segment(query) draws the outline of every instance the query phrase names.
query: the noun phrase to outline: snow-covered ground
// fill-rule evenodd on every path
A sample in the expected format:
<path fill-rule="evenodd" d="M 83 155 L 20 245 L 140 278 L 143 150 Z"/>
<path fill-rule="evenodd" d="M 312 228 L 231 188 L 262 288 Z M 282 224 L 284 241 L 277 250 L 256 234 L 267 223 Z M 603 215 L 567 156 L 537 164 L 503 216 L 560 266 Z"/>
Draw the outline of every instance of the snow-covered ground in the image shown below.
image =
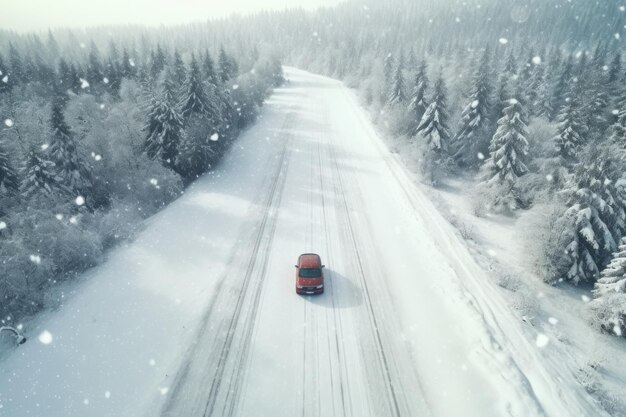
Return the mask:
<path fill-rule="evenodd" d="M 535 271 L 538 267 L 533 236 L 538 236 L 540 232 L 537 228 L 544 223 L 536 221 L 537 217 L 548 216 L 547 208 L 539 205 L 528 211 L 521 211 L 514 217 L 495 215 L 475 215 L 473 185 L 470 179 L 447 180 L 445 185 L 436 189 L 425 189 L 440 211 L 458 230 L 476 261 L 488 271 L 491 279 L 501 287 L 502 296 L 509 299 L 515 313 L 529 327 L 546 336 L 545 341 L 550 345 L 545 350 L 545 359 L 561 367 L 564 374 L 572 375 L 614 416 L 626 416 L 626 346 L 620 338 L 600 333 L 590 326 L 590 313 L 586 305 L 592 297 L 590 287 L 575 287 L 568 284 L 553 286 L 545 284 Z"/>
<path fill-rule="evenodd" d="M 353 94 L 338 81 L 287 68 L 288 85 L 277 90 L 264 109 L 260 121 L 243 134 L 219 169 L 197 181 L 184 196 L 151 219 L 136 241 L 115 251 L 104 265 L 90 272 L 73 298 L 26 331 L 31 339 L 0 362 L 0 415 L 62 417 L 83 416 L 331 416 L 606 416 L 578 382 L 567 361 L 554 361 L 556 343 L 545 343 L 544 330 L 525 323 L 487 272 L 479 266 L 453 226 L 448 223 L 374 131 Z M 296 296 L 293 265 L 300 252 L 318 251 L 326 265 L 327 287 L 323 296 Z"/>

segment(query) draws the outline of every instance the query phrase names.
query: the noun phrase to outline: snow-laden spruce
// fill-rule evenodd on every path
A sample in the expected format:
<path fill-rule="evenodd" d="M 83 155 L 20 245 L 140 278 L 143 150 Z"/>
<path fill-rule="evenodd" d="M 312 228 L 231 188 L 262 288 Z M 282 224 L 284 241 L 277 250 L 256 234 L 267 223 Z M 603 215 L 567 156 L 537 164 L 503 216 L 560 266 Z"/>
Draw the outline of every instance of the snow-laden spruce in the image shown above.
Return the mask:
<path fill-rule="evenodd" d="M 79 195 L 87 196 L 91 193 L 92 183 L 92 171 L 91 166 L 87 164 L 80 149 L 80 145 L 71 131 L 65 120 L 63 112 L 63 104 L 59 99 L 52 104 L 51 125 L 52 132 L 49 143 L 48 153 L 50 160 L 55 164 L 55 173 L 59 180 L 68 191 L 74 196 Z"/>
<path fill-rule="evenodd" d="M 409 108 L 408 107 L 410 120 L 409 135 L 413 136 L 417 133 L 417 129 L 428 106 L 426 99 L 426 94 L 429 86 L 429 82 L 427 72 L 427 65 L 426 60 L 422 60 L 419 65 L 415 76 L 414 85 L 410 99 Z"/>
<path fill-rule="evenodd" d="M 153 98 L 148 123 L 145 129 L 147 132 L 144 146 L 148 157 L 152 159 L 158 159 L 164 166 L 175 170 L 176 159 L 178 155 L 178 149 L 181 138 L 183 123 L 183 119 L 177 107 L 177 101 L 175 95 L 174 86 L 171 80 L 170 70 L 165 77 L 161 96 Z"/>
<path fill-rule="evenodd" d="M 571 196 L 568 202 L 569 207 L 565 213 L 565 218 L 571 220 L 573 227 L 572 236 L 564 249 L 569 263 L 569 267 L 566 273 L 566 278 L 576 284 L 583 282 L 594 282 L 599 276 L 600 272 L 607 264 L 612 254 L 617 248 L 617 242 L 624 234 L 626 217 L 624 195 L 621 184 L 617 184 L 620 174 L 617 169 L 616 162 L 613 157 L 606 152 L 592 151 L 586 156 L 585 160 L 578 165 L 572 183 L 570 192 Z"/>
<path fill-rule="evenodd" d="M 580 94 L 572 89 L 560 115 L 559 114 L 558 134 L 554 139 L 557 154 L 567 162 L 571 162 L 576 156 L 580 146 L 584 145 L 584 139 L 587 129 L 582 119 L 580 109 L 581 105 L 578 96 Z"/>
<path fill-rule="evenodd" d="M 19 189 L 19 179 L 18 174 L 11 162 L 4 141 L 0 140 L 0 198 L 11 196 L 17 193 Z"/>
<path fill-rule="evenodd" d="M 442 76 L 440 75 L 436 81 L 434 86 L 434 90 L 431 102 L 423 116 L 415 132 L 424 137 L 428 144 L 430 149 L 439 153 L 448 151 L 448 144 L 450 137 L 448 125 L 448 121 L 449 117 L 447 107 L 447 90 Z"/>
<path fill-rule="evenodd" d="M 388 97 L 387 104 L 391 106 L 399 105 L 403 105 L 407 100 L 405 92 L 405 88 L 403 76 L 403 68 L 402 61 L 400 61 L 397 66 L 393 75 L 391 83 L 391 90 Z"/>
<path fill-rule="evenodd" d="M 492 139 L 489 147 L 490 157 L 486 162 L 486 166 L 490 174 L 490 182 L 496 181 L 511 184 L 515 183 L 517 178 L 527 173 L 528 169 L 525 163 L 525 159 L 528 152 L 527 127 L 523 119 L 523 110 L 521 104 L 518 100 L 513 98 L 509 100 L 508 105 L 503 111 L 504 115 L 498 120 L 498 128 Z"/>
<path fill-rule="evenodd" d="M 37 196 L 44 196 L 49 197 L 58 195 L 59 192 L 66 193 L 67 191 L 60 181 L 60 179 L 55 172 L 55 164 L 49 158 L 49 154 L 33 143 L 26 156 L 23 170 L 21 186 L 21 194 L 24 199 L 31 199 Z"/>
<path fill-rule="evenodd" d="M 590 304 L 590 308 L 593 314 L 593 323 L 600 327 L 604 331 L 620 336 L 626 337 L 626 236 L 620 242 L 617 252 L 613 254 L 613 258 L 607 267 L 601 273 L 600 277 L 596 283 L 593 291 L 594 299 Z"/>
<path fill-rule="evenodd" d="M 473 75 L 472 86 L 467 102 L 462 112 L 457 133 L 454 138 L 455 151 L 453 156 L 459 165 L 466 167 L 473 167 L 478 165 L 482 162 L 477 156 L 487 154 L 489 143 L 489 138 L 491 103 L 491 96 L 493 92 L 492 80 L 492 72 L 490 64 L 490 52 L 487 48 L 481 57 Z"/>

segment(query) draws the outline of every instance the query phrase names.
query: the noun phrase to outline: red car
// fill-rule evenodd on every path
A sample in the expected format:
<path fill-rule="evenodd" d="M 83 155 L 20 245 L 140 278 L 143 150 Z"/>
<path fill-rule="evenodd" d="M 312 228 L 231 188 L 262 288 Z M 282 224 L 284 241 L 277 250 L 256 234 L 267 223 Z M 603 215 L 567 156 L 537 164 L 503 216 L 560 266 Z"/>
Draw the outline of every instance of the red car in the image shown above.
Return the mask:
<path fill-rule="evenodd" d="M 322 294 L 324 291 L 324 281 L 323 268 L 326 266 L 321 263 L 321 259 L 318 254 L 306 253 L 299 256 L 296 266 L 296 294 Z"/>

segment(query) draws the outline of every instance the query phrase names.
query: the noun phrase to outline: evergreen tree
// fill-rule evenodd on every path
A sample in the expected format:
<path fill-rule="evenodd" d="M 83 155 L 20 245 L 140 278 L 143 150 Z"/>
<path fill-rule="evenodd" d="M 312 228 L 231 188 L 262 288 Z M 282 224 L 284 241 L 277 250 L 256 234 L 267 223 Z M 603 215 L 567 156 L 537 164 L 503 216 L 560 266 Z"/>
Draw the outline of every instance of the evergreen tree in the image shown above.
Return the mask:
<path fill-rule="evenodd" d="M 186 74 L 187 70 L 180 54 L 177 50 L 175 50 L 173 60 L 173 71 L 174 81 L 176 85 L 181 85 L 185 82 Z"/>
<path fill-rule="evenodd" d="M 90 50 L 88 58 L 88 63 L 86 77 L 88 82 L 90 86 L 90 91 L 99 92 L 103 83 L 104 75 L 103 66 L 101 62 L 99 53 L 97 48 L 94 42 L 92 41 Z"/>
<path fill-rule="evenodd" d="M 454 157 L 458 164 L 465 167 L 469 167 L 477 165 L 480 161 L 478 154 L 486 154 L 489 146 L 489 138 L 491 107 L 491 96 L 493 92 L 493 88 L 491 81 L 490 55 L 488 48 L 484 53 L 476 69 L 473 78 L 472 87 L 468 99 L 468 103 L 465 107 L 462 112 L 458 131 L 454 139 L 456 148 Z"/>
<path fill-rule="evenodd" d="M 557 154 L 566 161 L 570 162 L 575 159 L 578 148 L 584 144 L 584 140 L 587 130 L 580 113 L 580 102 L 578 98 L 578 94 L 572 89 L 569 95 L 569 98 L 559 117 L 559 123 L 557 127 L 558 135 L 554 138 Z"/>
<path fill-rule="evenodd" d="M 415 79 L 414 86 L 409 107 L 409 111 L 411 115 L 411 125 L 409 135 L 414 136 L 421 120 L 428 106 L 426 99 L 426 93 L 428 88 L 429 82 L 427 74 L 427 65 L 425 60 L 422 60 L 418 68 Z"/>
<path fill-rule="evenodd" d="M 27 79 L 26 69 L 22 58 L 20 54 L 11 41 L 9 45 L 8 61 L 9 61 L 8 83 L 10 86 L 14 86 L 22 82 L 25 82 Z"/>
<path fill-rule="evenodd" d="M 51 137 L 48 152 L 50 159 L 54 164 L 54 171 L 56 176 L 70 193 L 77 196 L 80 195 L 86 198 L 91 195 L 92 181 L 92 176 L 91 167 L 85 163 L 84 159 L 81 155 L 78 144 L 64 118 L 62 103 L 57 100 L 52 104 L 51 125 Z"/>
<path fill-rule="evenodd" d="M 550 121 L 554 120 L 560 113 L 565 103 L 565 95 L 568 90 L 568 86 L 571 81 L 573 66 L 572 61 L 572 57 L 570 56 L 564 65 L 560 76 L 554 84 L 551 89 L 549 100 L 550 102 L 550 110 L 551 110 L 547 116 Z"/>
<path fill-rule="evenodd" d="M 55 164 L 47 158 L 43 151 L 32 145 L 26 156 L 20 188 L 22 197 L 28 200 L 38 195 L 41 195 L 49 197 L 54 195 L 59 191 L 66 192 L 65 188 L 61 185 L 60 180 L 55 173 Z"/>
<path fill-rule="evenodd" d="M 599 278 L 594 287 L 593 293 L 594 299 L 590 304 L 591 308 L 595 313 L 600 326 L 604 331 L 624 337 L 626 337 L 626 238 L 621 239 L 617 252 L 614 253 L 610 263 L 601 273 Z"/>
<path fill-rule="evenodd" d="M 125 47 L 122 53 L 122 59 L 120 67 L 121 77 L 129 79 L 136 77 L 136 67 L 133 65 L 134 61 Z"/>
<path fill-rule="evenodd" d="M 203 70 L 205 78 L 207 82 L 216 86 L 219 84 L 219 79 L 215 69 L 214 63 L 207 49 L 203 56 Z"/>
<path fill-rule="evenodd" d="M 16 194 L 19 190 L 19 181 L 17 172 L 11 163 L 4 143 L 0 140 L 0 196 L 10 196 Z"/>
<path fill-rule="evenodd" d="M 498 128 L 492 139 L 489 147 L 490 157 L 486 162 L 488 168 L 492 177 L 490 181 L 497 181 L 512 184 L 516 182 L 517 178 L 525 174 L 528 170 L 525 163 L 525 158 L 528 152 L 527 131 L 527 127 L 523 119 L 523 110 L 520 102 L 515 99 L 510 99 L 508 104 L 503 111 L 503 115 L 498 121 Z"/>
<path fill-rule="evenodd" d="M 222 46 L 219 53 L 219 74 L 221 82 L 225 82 L 230 79 L 236 76 L 238 71 L 237 64 L 234 59 L 227 54 Z"/>
<path fill-rule="evenodd" d="M 446 152 L 448 149 L 448 142 L 450 137 L 448 127 L 447 90 L 441 74 L 435 83 L 433 96 L 431 102 L 415 132 L 425 137 L 431 149 L 438 152 Z"/>
<path fill-rule="evenodd" d="M 566 254 L 570 265 L 566 277 L 574 283 L 587 282 L 594 282 L 598 277 L 600 272 L 608 263 L 612 254 L 617 248 L 617 242 L 624 233 L 624 202 L 618 194 L 615 185 L 619 175 L 614 159 L 605 151 L 592 150 L 587 156 L 583 162 L 578 165 L 570 191 L 569 207 L 565 213 L 567 217 L 572 219 L 574 230 L 571 238 L 565 249 Z"/>
<path fill-rule="evenodd" d="M 184 93 L 183 99 L 181 103 L 181 110 L 182 116 L 186 118 L 194 113 L 206 116 L 208 116 L 209 108 L 209 99 L 207 96 L 202 80 L 200 69 L 195 57 L 196 56 L 192 56 L 189 73 L 186 79 L 183 87 Z"/>
<path fill-rule="evenodd" d="M 175 97 L 174 87 L 169 70 L 165 78 L 162 96 L 153 100 L 148 117 L 148 123 L 145 129 L 147 133 L 144 146 L 148 157 L 152 159 L 158 159 L 165 167 L 176 170 L 176 159 L 178 155 L 178 148 L 181 138 L 183 124 L 183 120 L 176 106 L 177 101 Z"/>
<path fill-rule="evenodd" d="M 394 59 L 391 53 L 390 53 L 385 57 L 384 61 L 383 68 L 385 80 L 385 84 L 386 86 L 390 85 L 391 82 L 394 74 L 394 68 L 396 68 L 396 64 Z"/>
<path fill-rule="evenodd" d="M 402 72 L 403 72 L 402 64 L 399 63 L 394 74 L 391 86 L 391 89 L 388 97 L 387 104 L 390 106 L 401 105 L 405 103 L 407 99 L 406 100 L 404 81 Z"/>
<path fill-rule="evenodd" d="M 157 47 L 156 52 L 152 50 L 151 56 L 150 75 L 152 79 L 156 79 L 165 68 L 167 61 L 165 53 L 159 44 Z"/>

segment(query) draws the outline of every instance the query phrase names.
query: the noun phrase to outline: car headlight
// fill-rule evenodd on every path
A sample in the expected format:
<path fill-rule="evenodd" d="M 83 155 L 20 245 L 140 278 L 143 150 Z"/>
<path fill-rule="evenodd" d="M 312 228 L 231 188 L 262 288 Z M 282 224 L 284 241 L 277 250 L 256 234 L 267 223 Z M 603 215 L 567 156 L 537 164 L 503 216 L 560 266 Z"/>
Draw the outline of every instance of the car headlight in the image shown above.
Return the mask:
<path fill-rule="evenodd" d="M 314 288 L 319 289 L 323 288 L 323 284 L 321 285 L 319 285 Z"/>

